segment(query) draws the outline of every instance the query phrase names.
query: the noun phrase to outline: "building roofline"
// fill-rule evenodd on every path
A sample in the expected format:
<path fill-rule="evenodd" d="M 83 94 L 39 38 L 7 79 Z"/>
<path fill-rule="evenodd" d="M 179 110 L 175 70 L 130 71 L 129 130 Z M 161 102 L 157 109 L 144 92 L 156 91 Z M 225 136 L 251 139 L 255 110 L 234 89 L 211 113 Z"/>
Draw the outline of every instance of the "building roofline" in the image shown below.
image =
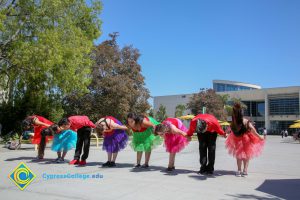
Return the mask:
<path fill-rule="evenodd" d="M 213 80 L 213 83 L 215 83 L 228 84 L 235 85 L 249 87 L 259 89 L 263 88 L 262 87 L 258 85 L 247 83 L 234 81 L 224 80 Z"/>

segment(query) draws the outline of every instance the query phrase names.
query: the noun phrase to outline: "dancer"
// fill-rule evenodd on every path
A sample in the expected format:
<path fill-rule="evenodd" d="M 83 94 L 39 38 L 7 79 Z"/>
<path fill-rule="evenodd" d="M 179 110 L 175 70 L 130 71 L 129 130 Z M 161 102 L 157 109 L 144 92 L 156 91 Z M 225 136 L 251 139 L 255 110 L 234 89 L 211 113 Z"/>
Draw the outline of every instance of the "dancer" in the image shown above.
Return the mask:
<path fill-rule="evenodd" d="M 86 116 L 72 116 L 70 117 L 61 119 L 59 123 L 57 124 L 60 126 L 69 126 L 71 130 L 77 132 L 77 141 L 75 153 L 74 158 L 69 164 L 73 165 L 74 164 L 78 164 L 82 166 L 86 165 L 86 159 L 88 158 L 90 146 L 90 140 L 92 129 L 92 128 L 96 128 L 95 124 Z M 82 150 L 83 148 L 83 153 L 81 156 Z"/>
<path fill-rule="evenodd" d="M 96 125 L 96 132 L 101 135 L 104 134 L 103 149 L 107 152 L 108 158 L 107 162 L 102 165 L 104 167 L 114 167 L 116 166 L 115 162 L 119 151 L 123 150 L 127 146 L 128 138 L 127 134 L 126 134 L 125 130 L 129 129 L 128 128 L 115 118 L 111 116 L 107 116 L 98 120 L 95 125 Z"/>
<path fill-rule="evenodd" d="M 190 127 L 187 133 L 191 137 L 195 131 L 197 134 L 198 139 L 199 143 L 200 163 L 201 167 L 200 166 L 200 171 L 197 173 L 212 175 L 214 171 L 215 156 L 216 148 L 216 144 L 217 134 L 222 135 L 220 136 L 226 137 L 225 133 L 221 127 L 218 121 L 213 115 L 209 114 L 199 114 L 192 119 L 190 123 Z"/>
<path fill-rule="evenodd" d="M 188 129 L 183 125 L 182 121 L 176 118 L 168 118 L 162 122 L 162 124 L 157 125 L 155 129 L 155 133 L 164 137 L 164 142 L 166 149 L 166 151 L 170 153 L 169 156 L 169 162 L 168 166 L 167 171 L 171 171 L 175 170 L 175 165 L 174 167 L 176 153 L 180 152 L 182 150 L 188 145 L 190 138 L 190 136 L 188 140 L 187 135 L 187 133 L 186 133 Z"/>
<path fill-rule="evenodd" d="M 54 123 L 49 120 L 41 116 L 35 115 L 31 115 L 33 116 L 28 116 L 24 121 L 23 119 L 22 125 L 24 130 L 28 130 L 34 128 L 34 135 L 31 139 L 31 143 L 34 144 L 38 145 L 38 153 L 37 158 L 39 159 L 43 159 L 44 157 L 44 150 L 46 146 L 46 144 L 52 136 L 46 134 L 46 132 L 43 132 L 44 129 L 52 125 Z M 49 136 L 50 136 L 50 137 L 46 137 Z"/>
<path fill-rule="evenodd" d="M 74 148 L 76 148 L 77 138 L 77 133 L 70 129 L 64 130 L 66 128 L 62 127 L 61 127 L 55 124 L 46 129 L 50 129 L 50 130 L 54 136 L 52 147 L 51 150 L 57 152 L 57 156 L 56 163 L 61 163 L 65 162 L 64 159 L 68 151 Z"/>
<path fill-rule="evenodd" d="M 129 113 L 127 116 L 127 122 L 130 128 L 132 129 L 133 133 L 133 137 L 132 141 L 131 146 L 137 153 L 137 163 L 134 168 L 138 168 L 140 167 L 144 168 L 148 168 L 152 149 L 161 144 L 163 140 L 159 137 L 161 136 L 156 136 L 155 137 L 153 128 L 154 129 L 156 125 L 161 124 L 151 117 L 147 117 L 133 113 Z M 145 162 L 141 167 L 141 161 L 143 152 L 145 152 Z"/>
<path fill-rule="evenodd" d="M 235 103 L 233 107 L 232 118 L 231 128 L 231 132 L 228 137 L 226 141 L 226 147 L 230 155 L 231 154 L 236 158 L 237 162 L 238 172 L 237 170 L 236 176 L 240 177 L 241 176 L 247 176 L 248 172 L 249 160 L 256 156 L 260 155 L 262 151 L 264 144 L 264 137 L 258 134 L 256 130 L 249 120 L 248 120 L 243 117 L 241 105 L 239 103 Z M 242 163 L 243 165 L 243 172 L 242 169 Z"/>

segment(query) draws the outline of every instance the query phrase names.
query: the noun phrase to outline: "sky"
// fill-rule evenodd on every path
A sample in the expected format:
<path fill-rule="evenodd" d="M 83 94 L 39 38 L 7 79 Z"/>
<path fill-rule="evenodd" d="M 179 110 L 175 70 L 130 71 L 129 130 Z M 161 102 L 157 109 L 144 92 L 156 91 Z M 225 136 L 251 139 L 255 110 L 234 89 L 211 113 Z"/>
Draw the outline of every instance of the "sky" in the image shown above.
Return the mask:
<path fill-rule="evenodd" d="M 212 80 L 228 80 L 256 84 L 265 88 L 295 86 L 300 86 L 300 1 L 295 0 L 175 0 L 102 0 L 103 10 L 100 16 L 102 23 L 102 36 L 94 43 L 98 44 L 109 38 L 108 33 L 119 32 L 118 43 L 121 48 L 125 45 L 132 45 L 140 51 L 141 55 L 139 62 L 142 68 L 142 73 L 145 78 L 146 87 L 150 90 L 151 96 L 158 96 L 195 93 L 201 88 L 212 88 Z"/>

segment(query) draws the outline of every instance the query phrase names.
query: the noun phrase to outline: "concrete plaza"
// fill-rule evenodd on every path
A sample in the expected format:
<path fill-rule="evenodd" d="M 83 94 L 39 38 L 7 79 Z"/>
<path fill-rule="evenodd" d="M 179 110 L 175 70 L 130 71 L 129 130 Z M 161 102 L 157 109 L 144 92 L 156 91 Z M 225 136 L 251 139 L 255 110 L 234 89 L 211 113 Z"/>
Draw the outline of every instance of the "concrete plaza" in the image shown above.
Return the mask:
<path fill-rule="evenodd" d="M 101 164 L 107 160 L 106 152 L 92 144 L 87 166 L 86 167 L 71 166 L 66 163 L 59 164 L 52 162 L 56 157 L 56 153 L 47 148 L 44 161 L 34 161 L 36 154 L 31 144 L 23 145 L 21 150 L 10 150 L 0 147 L 0 193 L 1 199 L 21 199 L 25 200 L 46 199 L 70 199 L 77 200 L 100 199 L 117 200 L 121 199 L 162 200 L 168 199 L 173 200 L 220 199 L 224 200 L 231 199 L 258 199 L 262 200 L 275 199 L 300 199 L 300 143 L 290 137 L 284 138 L 277 136 L 268 136 L 264 151 L 261 156 L 250 161 L 249 177 L 235 177 L 236 165 L 235 159 L 227 154 L 224 144 L 225 138 L 218 138 L 216 155 L 215 172 L 213 176 L 198 175 L 199 163 L 198 142 L 194 141 L 176 157 L 176 172 L 166 173 L 165 168 L 168 162 L 168 155 L 162 145 L 153 151 L 149 169 L 132 169 L 136 159 L 136 154 L 128 147 L 118 155 L 117 168 L 102 168 Z M 36 179 L 22 191 L 7 177 L 20 162 L 24 162 L 36 175 Z M 60 179 L 46 180 L 42 177 L 44 173 L 51 174 L 100 174 L 104 178 L 96 179 Z M 71 160 L 75 151 L 70 151 L 65 159 Z"/>

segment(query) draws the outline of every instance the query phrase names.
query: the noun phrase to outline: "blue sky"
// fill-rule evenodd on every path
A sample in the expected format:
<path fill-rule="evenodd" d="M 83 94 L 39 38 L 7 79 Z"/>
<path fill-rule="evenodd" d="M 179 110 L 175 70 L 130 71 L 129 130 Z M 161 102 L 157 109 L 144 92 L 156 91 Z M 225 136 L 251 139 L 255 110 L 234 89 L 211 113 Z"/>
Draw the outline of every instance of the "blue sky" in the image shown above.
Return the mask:
<path fill-rule="evenodd" d="M 139 62 L 142 67 L 142 73 L 145 77 L 146 86 L 150 91 L 151 95 L 155 96 L 190 93 L 198 92 L 200 88 L 211 88 L 213 79 L 238 81 L 260 85 L 264 88 L 292 86 L 300 86 L 300 1 L 296 0 L 184 0 L 103 0 L 103 11 L 100 17 L 103 22 L 102 29 L 103 35 L 96 41 L 97 45 L 108 38 L 108 34 L 112 32 L 119 32 L 120 35 L 118 41 L 121 47 L 125 45 L 132 45 L 140 50 L 141 56 Z"/>

